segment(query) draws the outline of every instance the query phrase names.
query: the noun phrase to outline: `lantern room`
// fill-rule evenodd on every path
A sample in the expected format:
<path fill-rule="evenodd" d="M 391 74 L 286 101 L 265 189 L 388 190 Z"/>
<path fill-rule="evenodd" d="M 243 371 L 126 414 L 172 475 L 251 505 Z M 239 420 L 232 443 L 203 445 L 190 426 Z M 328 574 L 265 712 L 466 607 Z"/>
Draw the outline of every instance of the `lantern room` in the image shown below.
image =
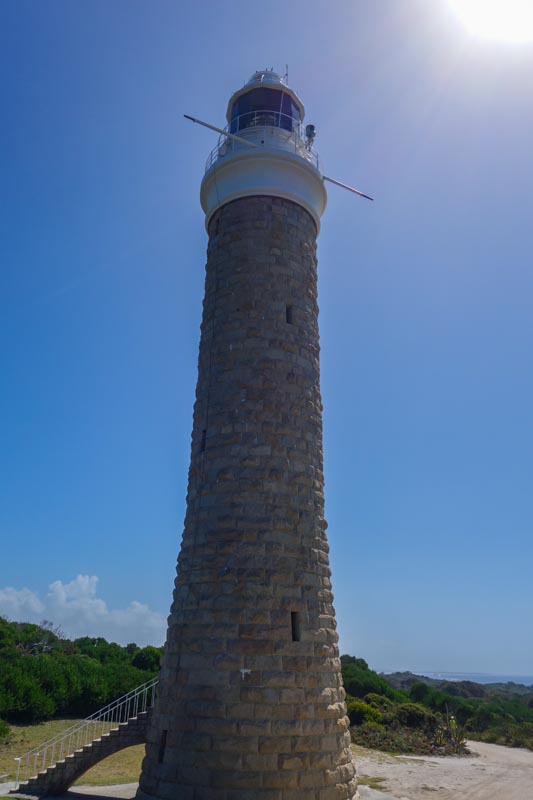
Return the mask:
<path fill-rule="evenodd" d="M 230 98 L 227 113 L 227 119 L 230 132 L 234 134 L 247 129 L 259 126 L 281 128 L 285 130 L 298 132 L 305 113 L 303 104 L 294 91 L 287 86 L 284 79 L 272 70 L 265 70 L 255 72 L 247 83 Z"/>

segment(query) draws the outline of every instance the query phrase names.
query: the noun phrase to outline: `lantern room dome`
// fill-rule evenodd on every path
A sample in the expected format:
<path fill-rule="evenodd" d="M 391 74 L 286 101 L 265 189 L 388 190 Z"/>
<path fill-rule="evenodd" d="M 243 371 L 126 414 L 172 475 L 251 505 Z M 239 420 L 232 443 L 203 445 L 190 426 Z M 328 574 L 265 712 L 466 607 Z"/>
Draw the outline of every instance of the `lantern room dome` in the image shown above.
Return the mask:
<path fill-rule="evenodd" d="M 250 78 L 247 83 L 248 84 L 254 83 L 259 81 L 262 82 L 280 83 L 286 86 L 286 80 L 273 70 L 264 69 L 266 70 L 256 70 Z"/>

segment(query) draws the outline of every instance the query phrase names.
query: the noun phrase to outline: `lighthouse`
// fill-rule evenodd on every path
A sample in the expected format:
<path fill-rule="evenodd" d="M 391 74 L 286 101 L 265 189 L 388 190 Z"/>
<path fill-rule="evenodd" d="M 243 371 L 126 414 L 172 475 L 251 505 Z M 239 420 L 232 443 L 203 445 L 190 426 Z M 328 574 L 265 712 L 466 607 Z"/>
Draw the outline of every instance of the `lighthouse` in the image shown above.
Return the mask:
<path fill-rule="evenodd" d="M 185 523 L 155 709 L 150 724 L 137 800 L 350 800 L 358 796 L 341 677 L 324 514 L 321 398 L 320 394 L 316 240 L 327 197 L 314 145 L 314 125 L 304 125 L 304 104 L 283 78 L 267 69 L 257 73 L 229 99 L 226 129 L 208 158 L 200 194 L 209 239 Z"/>

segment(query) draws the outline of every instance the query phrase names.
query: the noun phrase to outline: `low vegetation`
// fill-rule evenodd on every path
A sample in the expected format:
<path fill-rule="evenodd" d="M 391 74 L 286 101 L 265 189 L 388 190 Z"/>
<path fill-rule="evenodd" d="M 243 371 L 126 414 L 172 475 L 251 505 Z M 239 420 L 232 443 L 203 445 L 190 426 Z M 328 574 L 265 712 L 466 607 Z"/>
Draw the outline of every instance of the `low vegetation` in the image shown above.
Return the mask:
<path fill-rule="evenodd" d="M 364 785 L 376 790 L 380 791 L 384 791 L 383 785 L 386 779 L 382 777 L 375 777 L 363 775 L 358 775 L 357 780 L 358 786 Z"/>
<path fill-rule="evenodd" d="M 458 754 L 464 752 L 466 738 L 533 750 L 533 688 L 512 684 L 482 685 L 467 681 L 454 683 L 423 678 L 405 672 L 385 677 L 371 670 L 363 659 L 344 655 L 341 660 L 353 741 L 365 747 L 393 752 Z"/>

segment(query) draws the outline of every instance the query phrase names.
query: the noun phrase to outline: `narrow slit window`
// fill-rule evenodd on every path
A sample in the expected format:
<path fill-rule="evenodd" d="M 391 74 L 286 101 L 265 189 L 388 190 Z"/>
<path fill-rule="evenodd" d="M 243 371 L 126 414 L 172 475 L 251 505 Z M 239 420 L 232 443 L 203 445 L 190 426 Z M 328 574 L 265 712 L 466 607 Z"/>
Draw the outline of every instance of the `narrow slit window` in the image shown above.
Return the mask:
<path fill-rule="evenodd" d="M 289 324 L 293 324 L 293 306 L 291 305 L 287 305 L 286 308 L 286 322 Z"/>
<path fill-rule="evenodd" d="M 301 635 L 300 612 L 291 612 L 291 623 L 292 641 L 301 641 Z"/>
<path fill-rule="evenodd" d="M 163 730 L 161 734 L 159 747 L 158 760 L 159 764 L 163 763 L 166 747 L 168 730 Z"/>
<path fill-rule="evenodd" d="M 206 448 L 206 429 L 203 429 L 201 439 L 201 452 L 204 452 Z"/>

